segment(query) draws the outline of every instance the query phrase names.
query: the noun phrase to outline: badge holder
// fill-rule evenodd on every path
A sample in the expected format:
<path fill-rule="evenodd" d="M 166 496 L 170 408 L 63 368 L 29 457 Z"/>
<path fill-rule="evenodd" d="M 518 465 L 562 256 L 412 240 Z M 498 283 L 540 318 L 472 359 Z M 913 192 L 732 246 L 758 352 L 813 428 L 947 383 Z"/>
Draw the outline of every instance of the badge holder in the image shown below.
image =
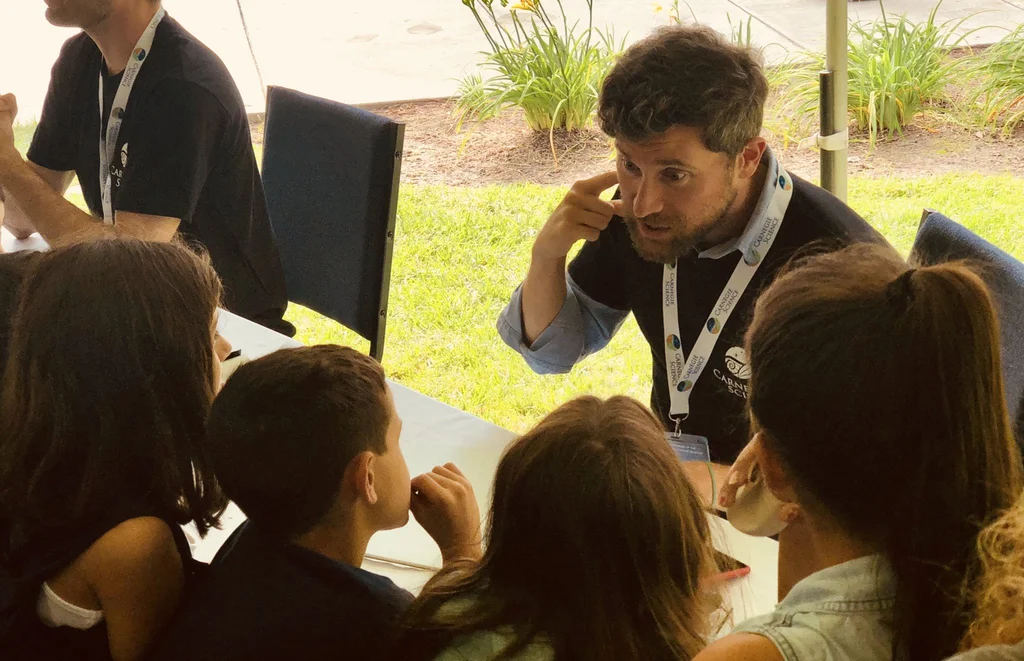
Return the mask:
<path fill-rule="evenodd" d="M 681 461 L 692 461 L 706 463 L 710 463 L 710 455 L 708 439 L 702 436 L 681 433 L 681 422 L 686 419 L 686 415 L 671 417 L 675 423 L 675 430 L 671 432 L 666 431 L 664 435 L 669 445 Z"/>

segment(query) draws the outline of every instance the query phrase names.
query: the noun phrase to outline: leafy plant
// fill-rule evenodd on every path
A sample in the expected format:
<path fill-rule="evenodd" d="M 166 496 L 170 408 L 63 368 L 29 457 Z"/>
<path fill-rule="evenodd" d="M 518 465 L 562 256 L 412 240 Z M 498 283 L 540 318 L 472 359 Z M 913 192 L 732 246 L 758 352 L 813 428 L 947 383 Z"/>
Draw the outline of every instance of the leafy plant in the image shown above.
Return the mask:
<path fill-rule="evenodd" d="M 495 13 L 494 0 L 461 0 L 471 10 L 490 47 L 483 64 L 486 75 L 474 74 L 462 80 L 458 95 L 459 126 L 467 119 L 484 120 L 494 117 L 509 106 L 521 107 L 531 130 L 548 131 L 554 153 L 553 133 L 555 129 L 576 130 L 592 124 L 601 83 L 618 53 L 624 49 L 624 42 L 616 43 L 611 31 L 602 31 L 593 27 L 593 0 L 587 0 L 588 22 L 586 29 L 579 29 L 578 22 L 570 25 L 561 1 L 557 0 L 561 21 L 554 21 L 540 0 L 522 0 L 510 8 L 510 29 Z M 497 0 L 501 7 L 508 7 L 508 0 Z M 524 23 L 523 13 L 529 17 Z"/>
<path fill-rule="evenodd" d="M 969 17 L 937 23 L 935 17 L 941 1 L 931 11 L 926 22 L 916 23 L 903 15 L 893 18 L 886 14 L 883 5 L 881 18 L 873 23 L 855 23 L 851 25 L 848 41 L 848 106 L 857 128 L 868 133 L 871 146 L 883 134 L 900 134 L 924 105 L 948 100 L 945 89 L 953 80 L 960 63 L 947 57 L 947 50 L 961 45 L 973 30 L 960 34 L 960 28 Z M 793 126 L 806 127 L 816 122 L 819 106 L 819 71 L 825 67 L 825 57 L 819 53 L 806 54 L 807 65 L 791 67 L 780 82 L 785 86 L 780 114 L 792 118 Z"/>
<path fill-rule="evenodd" d="M 727 12 L 726 16 L 730 27 L 730 41 L 735 45 L 750 49 L 753 49 L 752 30 L 752 26 L 753 16 L 748 14 L 745 21 L 741 19 L 735 24 L 730 16 Z"/>
<path fill-rule="evenodd" d="M 981 111 L 983 123 L 1001 128 L 1003 134 L 1009 136 L 1024 119 L 1024 25 L 1021 25 L 998 42 L 984 51 L 972 68 L 972 72 L 981 83 L 970 99 L 970 105 Z"/>

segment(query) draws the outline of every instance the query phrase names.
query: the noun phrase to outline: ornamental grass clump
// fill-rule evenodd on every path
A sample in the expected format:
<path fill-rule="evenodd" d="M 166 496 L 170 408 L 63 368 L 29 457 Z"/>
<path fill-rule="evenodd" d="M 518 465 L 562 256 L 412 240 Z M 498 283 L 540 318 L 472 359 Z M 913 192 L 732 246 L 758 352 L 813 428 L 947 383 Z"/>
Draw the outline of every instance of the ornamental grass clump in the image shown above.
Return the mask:
<path fill-rule="evenodd" d="M 581 28 L 578 22 L 570 23 L 560 0 L 556 0 L 560 11 L 553 19 L 541 0 L 522 0 L 509 8 L 507 0 L 498 0 L 497 4 L 510 12 L 499 17 L 495 10 L 495 0 L 461 0 L 470 9 L 489 45 L 489 51 L 484 52 L 483 73 L 468 76 L 460 84 L 457 108 L 460 126 L 467 120 L 487 120 L 509 107 L 521 107 L 531 130 L 552 132 L 556 129 L 576 130 L 592 125 L 601 83 L 625 43 L 616 44 L 611 31 L 602 31 L 593 27 L 593 0 L 587 0 L 587 27 Z"/>

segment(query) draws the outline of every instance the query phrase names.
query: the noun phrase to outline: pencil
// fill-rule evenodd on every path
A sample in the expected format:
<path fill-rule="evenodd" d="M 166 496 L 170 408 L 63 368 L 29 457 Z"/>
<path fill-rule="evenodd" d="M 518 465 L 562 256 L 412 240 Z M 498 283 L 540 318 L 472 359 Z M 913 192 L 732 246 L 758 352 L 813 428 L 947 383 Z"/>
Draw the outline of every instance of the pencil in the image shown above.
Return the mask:
<path fill-rule="evenodd" d="M 748 565 L 737 569 L 720 573 L 714 576 L 713 581 L 716 582 L 726 582 L 740 578 L 741 578 L 747 575 L 751 572 L 751 568 Z"/>

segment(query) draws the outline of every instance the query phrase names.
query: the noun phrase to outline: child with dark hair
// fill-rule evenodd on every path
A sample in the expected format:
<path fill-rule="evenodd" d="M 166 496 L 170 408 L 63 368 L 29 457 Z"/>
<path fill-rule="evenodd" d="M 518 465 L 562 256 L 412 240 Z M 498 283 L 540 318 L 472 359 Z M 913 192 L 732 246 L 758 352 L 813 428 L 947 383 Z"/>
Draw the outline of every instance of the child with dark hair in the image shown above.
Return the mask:
<path fill-rule="evenodd" d="M 96 659 L 133 660 L 143 658 L 175 611 L 191 577 L 191 556 L 180 525 L 194 520 L 201 533 L 216 524 L 222 505 L 203 444 L 204 422 L 219 379 L 219 362 L 230 348 L 218 340 L 215 321 L 222 287 L 209 262 L 180 246 L 131 240 L 102 240 L 33 256 L 11 323 L 7 363 L 0 386 L 0 649 L 4 659 Z"/>
<path fill-rule="evenodd" d="M 395 637 L 398 618 L 413 597 L 387 579 L 360 568 L 372 534 L 405 525 L 410 511 L 438 543 L 445 561 L 479 556 L 479 514 L 471 485 L 452 464 L 411 480 L 398 442 L 402 426 L 380 364 L 352 349 L 331 345 L 282 350 L 238 368 L 217 398 L 208 421 L 208 443 L 220 486 L 249 518 L 221 548 L 204 583 L 191 598 L 163 642 L 156 658 L 229 661 L 236 659 L 371 659 L 385 653 Z"/>

